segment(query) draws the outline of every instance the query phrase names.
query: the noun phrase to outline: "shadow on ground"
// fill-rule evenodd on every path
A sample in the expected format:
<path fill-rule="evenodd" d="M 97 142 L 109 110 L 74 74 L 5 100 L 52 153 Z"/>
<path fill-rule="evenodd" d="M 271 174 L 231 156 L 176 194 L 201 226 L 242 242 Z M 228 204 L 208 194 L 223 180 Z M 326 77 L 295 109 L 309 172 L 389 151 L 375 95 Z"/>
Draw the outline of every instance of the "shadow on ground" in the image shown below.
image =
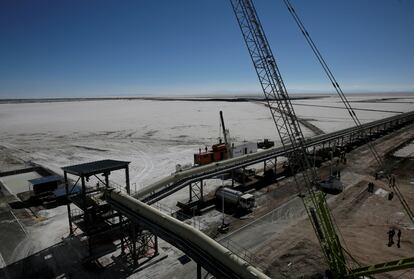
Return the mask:
<path fill-rule="evenodd" d="M 77 238 L 67 238 L 61 242 L 9 265 L 0 270 L 0 278 L 12 279 L 23 278 L 40 278 L 44 279 L 51 278 L 127 278 L 131 273 L 126 267 L 108 260 L 108 264 L 105 266 L 98 262 L 86 263 L 82 261 L 88 254 L 87 245 Z"/>

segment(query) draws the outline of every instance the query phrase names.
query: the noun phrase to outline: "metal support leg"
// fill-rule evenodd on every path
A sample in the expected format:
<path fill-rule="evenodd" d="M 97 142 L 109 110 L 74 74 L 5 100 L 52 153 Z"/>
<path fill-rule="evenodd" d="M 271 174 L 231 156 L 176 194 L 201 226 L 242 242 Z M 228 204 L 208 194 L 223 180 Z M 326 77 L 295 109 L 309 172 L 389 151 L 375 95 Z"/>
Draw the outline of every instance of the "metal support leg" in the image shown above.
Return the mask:
<path fill-rule="evenodd" d="M 197 264 L 197 279 L 202 279 L 201 268 L 201 266 L 198 262 Z"/>
<path fill-rule="evenodd" d="M 133 264 L 134 266 L 138 266 L 138 259 L 136 243 L 137 241 L 136 229 L 136 225 L 133 223 L 131 223 L 132 228 L 132 232 L 131 239 L 133 248 L 132 251 Z"/>
<path fill-rule="evenodd" d="M 245 167 L 243 167 L 242 170 L 242 185 L 245 186 Z"/>
<path fill-rule="evenodd" d="M 67 172 L 65 170 L 64 175 L 65 185 L 67 204 L 68 219 L 69 223 L 69 228 L 70 236 L 73 236 L 73 229 L 72 225 L 71 212 L 69 196 L 69 184 L 67 176 Z"/>
<path fill-rule="evenodd" d="M 83 176 L 81 177 L 82 195 L 82 209 L 84 213 L 84 220 L 86 229 L 86 233 L 88 238 L 88 247 L 89 255 L 92 255 L 92 246 L 91 248 L 92 242 L 91 244 L 90 228 L 91 224 L 90 223 L 91 219 L 89 215 L 89 212 L 87 208 L 86 199 L 86 190 L 85 177 Z"/>
<path fill-rule="evenodd" d="M 125 254 L 124 239 L 125 236 L 124 235 L 125 232 L 123 232 L 123 226 L 125 226 L 121 223 L 123 222 L 122 214 L 119 214 L 119 220 L 121 231 L 121 255 L 124 255 Z"/>
<path fill-rule="evenodd" d="M 154 256 L 155 256 L 159 254 L 158 249 L 158 238 L 155 234 L 154 237 L 154 251 L 155 249 Z"/>
<path fill-rule="evenodd" d="M 201 183 L 200 188 L 200 201 L 203 202 L 204 202 L 204 198 L 203 187 L 203 183 L 204 183 L 202 179 L 200 182 Z"/>
<path fill-rule="evenodd" d="M 129 169 L 127 166 L 125 169 L 126 188 L 126 191 L 129 195 L 130 193 L 130 182 L 129 173 Z"/>
<path fill-rule="evenodd" d="M 108 188 L 109 186 L 109 174 L 107 173 L 104 174 L 105 180 L 105 187 Z"/>

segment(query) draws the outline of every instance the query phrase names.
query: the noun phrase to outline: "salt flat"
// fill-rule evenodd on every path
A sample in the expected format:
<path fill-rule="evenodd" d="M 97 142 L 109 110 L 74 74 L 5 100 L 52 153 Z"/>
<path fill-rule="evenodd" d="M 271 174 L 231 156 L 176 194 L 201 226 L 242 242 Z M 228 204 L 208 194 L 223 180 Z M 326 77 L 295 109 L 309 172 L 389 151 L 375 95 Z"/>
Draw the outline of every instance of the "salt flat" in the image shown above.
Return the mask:
<path fill-rule="evenodd" d="M 193 155 L 199 149 L 217 142 L 220 133 L 219 110 L 223 110 L 226 124 L 234 141 L 250 140 L 255 141 L 265 138 L 269 138 L 279 142 L 269 111 L 262 102 L 185 101 L 125 100 L 88 101 L 39 103 L 0 104 L 0 147 L 6 148 L 11 155 L 26 161 L 33 161 L 60 173 L 63 166 L 108 158 L 131 161 L 130 170 L 132 189 L 137 190 L 175 171 L 175 164 L 192 163 Z M 322 98 L 292 100 L 298 117 L 314 125 L 325 133 L 354 126 L 338 97 L 327 96 Z M 60 241 L 68 232 L 66 211 L 64 207 L 42 211 L 47 218 L 37 225 L 28 228 L 31 237 L 22 242 L 9 261 L 21 259 L 33 252 L 39 251 Z M 387 96 L 351 96 L 349 99 L 362 123 L 414 110 L 414 96 L 392 94 Z M 160 240 L 160 248 L 170 257 L 161 264 L 134 275 L 130 278 L 152 277 L 169 278 L 176 276 L 182 278 L 191 278 L 194 265 L 182 266 L 175 260 L 183 253 Z M 178 200 L 188 200 L 188 189 L 185 189 L 162 201 L 165 209 L 173 208 Z M 220 222 L 221 214 L 215 210 L 199 218 L 203 222 L 202 227 Z M 111 181 L 121 184 L 123 180 L 122 172 L 113 172 L 111 176 Z M 219 180 L 207 180 L 206 190 L 212 190 L 223 182 Z M 307 137 L 312 137 L 314 132 L 303 126 L 303 131 Z"/>
<path fill-rule="evenodd" d="M 10 149 L 20 158 L 41 164 L 59 173 L 62 166 L 109 158 L 131 161 L 131 183 L 136 190 L 174 171 L 176 164 L 192 163 L 193 153 L 216 142 L 220 134 L 219 111 L 223 110 L 226 124 L 234 141 L 250 140 L 255 141 L 265 138 L 270 138 L 278 142 L 278 138 L 268 109 L 261 102 L 220 102 L 125 100 L 105 100 L 101 101 L 84 101 L 40 103 L 0 104 L 0 145 Z M 293 100 L 298 117 L 310 122 L 325 132 L 330 132 L 354 125 L 338 97 L 328 96 L 315 99 Z M 412 111 L 414 107 L 412 96 L 391 94 L 378 96 L 350 96 L 349 99 L 357 110 L 357 114 L 363 123 L 394 115 L 398 112 Z M 303 126 L 305 136 L 310 137 L 314 133 Z M 114 172 L 112 179 L 117 182 L 122 182 Z"/>
<path fill-rule="evenodd" d="M 0 180 L 7 188 L 10 192 L 16 195 L 23 192 L 31 190 L 30 189 L 30 185 L 28 181 L 32 179 L 40 178 L 41 176 L 36 172 L 30 172 L 26 173 L 18 174 L 8 176 L 1 178 L 0 179 Z"/>

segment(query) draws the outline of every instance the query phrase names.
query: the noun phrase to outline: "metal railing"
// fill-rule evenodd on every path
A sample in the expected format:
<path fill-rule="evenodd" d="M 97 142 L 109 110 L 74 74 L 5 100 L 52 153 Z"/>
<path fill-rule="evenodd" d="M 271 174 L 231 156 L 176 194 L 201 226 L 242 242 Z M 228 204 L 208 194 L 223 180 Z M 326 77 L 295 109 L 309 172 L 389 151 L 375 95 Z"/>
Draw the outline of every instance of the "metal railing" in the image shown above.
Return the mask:
<path fill-rule="evenodd" d="M 230 239 L 226 239 L 228 240 L 219 243 L 222 245 L 232 252 L 233 253 L 237 255 L 244 260 L 252 265 L 257 267 L 261 267 L 261 262 L 258 257 L 254 255 L 251 251 L 238 245 L 236 242 L 230 240 Z"/>

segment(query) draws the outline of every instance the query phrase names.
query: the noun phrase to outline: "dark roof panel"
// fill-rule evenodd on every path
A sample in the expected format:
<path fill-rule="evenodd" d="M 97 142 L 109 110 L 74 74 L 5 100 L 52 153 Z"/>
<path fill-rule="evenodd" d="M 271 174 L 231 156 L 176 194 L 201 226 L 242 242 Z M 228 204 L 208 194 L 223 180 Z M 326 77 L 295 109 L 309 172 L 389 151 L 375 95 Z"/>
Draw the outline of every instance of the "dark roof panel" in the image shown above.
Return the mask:
<path fill-rule="evenodd" d="M 107 160 L 94 161 L 94 162 L 87 163 L 69 166 L 63 167 L 62 169 L 66 172 L 74 175 L 83 176 L 88 176 L 100 173 L 103 173 L 117 170 L 125 168 L 127 168 L 130 162 L 124 161 L 111 160 L 107 159 Z"/>
<path fill-rule="evenodd" d="M 49 176 L 33 179 L 28 181 L 33 185 L 39 185 L 47 183 L 56 182 L 64 181 L 63 180 L 63 178 L 59 176 L 55 175 L 53 176 Z"/>

